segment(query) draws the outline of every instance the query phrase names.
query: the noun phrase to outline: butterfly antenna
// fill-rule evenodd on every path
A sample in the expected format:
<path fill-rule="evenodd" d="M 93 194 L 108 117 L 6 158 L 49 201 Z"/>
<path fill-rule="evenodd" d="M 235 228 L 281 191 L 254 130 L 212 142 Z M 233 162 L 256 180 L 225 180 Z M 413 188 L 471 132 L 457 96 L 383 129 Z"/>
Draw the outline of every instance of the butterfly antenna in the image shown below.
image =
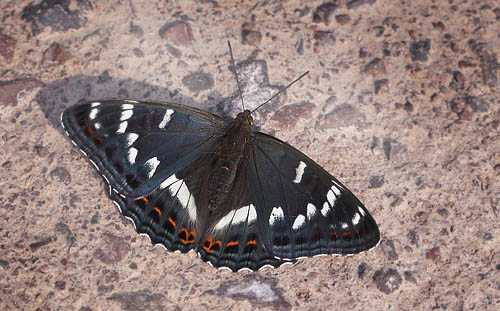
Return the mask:
<path fill-rule="evenodd" d="M 228 39 L 229 54 L 230 52 L 231 61 L 231 65 L 234 69 L 235 78 L 237 83 L 238 89 L 242 104 L 243 110 L 245 110 L 244 102 L 243 100 L 241 87 L 240 82 L 238 78 L 237 70 L 234 59 L 231 45 L 229 40 Z"/>
<path fill-rule="evenodd" d="M 280 90 L 270 98 L 253 110 L 250 112 L 252 113 L 269 102 L 282 93 L 295 83 L 301 79 L 309 73 L 309 71 L 307 71 L 301 75 L 285 87 Z"/>

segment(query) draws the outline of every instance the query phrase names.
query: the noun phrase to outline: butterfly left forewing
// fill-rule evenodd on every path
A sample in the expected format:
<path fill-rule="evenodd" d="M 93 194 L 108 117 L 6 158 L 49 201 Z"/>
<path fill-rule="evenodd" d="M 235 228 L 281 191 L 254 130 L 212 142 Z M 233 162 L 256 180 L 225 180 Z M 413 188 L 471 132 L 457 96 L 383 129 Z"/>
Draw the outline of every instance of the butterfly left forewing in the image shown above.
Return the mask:
<path fill-rule="evenodd" d="M 209 152 L 213 146 L 214 140 L 223 128 L 224 122 L 221 118 L 198 109 L 175 104 L 124 100 L 102 100 L 73 106 L 64 111 L 61 117 L 63 125 L 68 135 L 97 168 L 113 189 L 125 197 L 137 198 L 146 195 L 152 191 L 169 176 L 183 168 L 198 158 L 201 154 Z"/>

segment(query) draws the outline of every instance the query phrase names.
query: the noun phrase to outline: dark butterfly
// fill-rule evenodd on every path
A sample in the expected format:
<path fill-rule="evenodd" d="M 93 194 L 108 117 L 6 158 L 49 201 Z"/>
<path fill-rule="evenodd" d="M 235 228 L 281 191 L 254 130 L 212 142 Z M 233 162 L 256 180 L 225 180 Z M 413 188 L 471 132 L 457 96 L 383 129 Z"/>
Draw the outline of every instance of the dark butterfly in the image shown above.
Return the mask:
<path fill-rule="evenodd" d="M 268 266 L 276 267 L 303 257 L 333 254 L 350 254 L 362 252 L 375 246 L 380 238 L 379 230 L 374 220 L 360 201 L 344 186 L 315 162 L 288 144 L 274 137 L 252 130 L 252 118 L 249 109 L 239 113 L 235 119 L 225 120 L 218 116 L 195 108 L 171 103 L 112 99 L 79 104 L 66 109 L 61 116 L 62 124 L 71 140 L 88 157 L 110 186 L 110 197 L 124 215 L 132 220 L 138 232 L 146 234 L 154 244 L 160 243 L 169 250 L 184 252 L 195 250 L 203 260 L 218 268 L 228 268 L 233 271 L 244 270 L 256 270 Z"/>

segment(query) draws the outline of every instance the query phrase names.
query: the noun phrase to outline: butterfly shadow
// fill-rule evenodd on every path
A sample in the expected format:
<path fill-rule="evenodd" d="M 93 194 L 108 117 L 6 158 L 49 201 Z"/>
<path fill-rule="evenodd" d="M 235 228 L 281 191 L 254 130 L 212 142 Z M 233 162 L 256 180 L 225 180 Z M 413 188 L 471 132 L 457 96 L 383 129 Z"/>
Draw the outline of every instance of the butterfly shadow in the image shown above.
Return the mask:
<path fill-rule="evenodd" d="M 192 97 L 184 95 L 177 89 L 170 89 L 131 79 L 115 79 L 109 76 L 109 73 L 106 71 L 98 76 L 77 75 L 68 77 L 48 83 L 36 94 L 36 100 L 52 126 L 62 132 L 62 128 L 60 122 L 61 113 L 67 108 L 78 103 L 89 101 L 114 98 L 159 101 L 176 103 L 196 107 L 216 114 L 222 117 L 226 117 L 228 110 L 219 108 L 225 106 L 232 105 L 232 100 L 237 96 L 227 97 L 223 97 L 216 91 L 212 91 L 207 95 L 203 101 L 199 102 Z"/>
<path fill-rule="evenodd" d="M 37 93 L 36 99 L 50 123 L 53 127 L 62 131 L 60 123 L 60 114 L 68 107 L 78 103 L 89 101 L 114 98 L 159 101 L 186 105 L 198 108 L 215 114 L 225 119 L 236 116 L 242 109 L 241 101 L 235 81 L 233 91 L 230 96 L 224 96 L 215 87 L 205 95 L 200 96 L 202 100 L 198 101 L 192 97 L 185 95 L 178 89 L 171 89 L 132 79 L 116 79 L 109 75 L 109 71 L 105 70 L 98 76 L 77 75 L 68 77 L 48 83 Z M 283 89 L 284 85 L 280 83 L 274 84 L 269 82 L 266 60 L 250 58 L 240 62 L 236 65 L 245 103 L 245 108 L 252 110 Z M 257 111 L 257 117 L 254 126 L 260 130 L 260 120 L 265 120 L 268 114 L 275 111 L 287 101 L 287 91 L 282 91 L 280 95 Z M 229 70 L 234 72 L 234 68 L 230 65 Z"/>

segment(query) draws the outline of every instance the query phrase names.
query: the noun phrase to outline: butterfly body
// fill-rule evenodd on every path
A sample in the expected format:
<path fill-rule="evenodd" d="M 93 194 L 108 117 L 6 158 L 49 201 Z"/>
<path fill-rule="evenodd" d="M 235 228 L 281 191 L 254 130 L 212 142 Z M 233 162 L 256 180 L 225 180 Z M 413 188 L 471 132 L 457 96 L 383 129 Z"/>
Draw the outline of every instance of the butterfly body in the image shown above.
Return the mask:
<path fill-rule="evenodd" d="M 210 173 L 208 181 L 208 210 L 212 212 L 223 207 L 227 206 L 227 200 L 240 165 L 245 156 L 245 150 L 248 154 L 248 144 L 253 134 L 249 118 L 251 112 L 247 110 L 239 114 L 235 119 L 230 121 L 223 134 L 220 139 L 220 143 L 216 143 L 212 161 L 213 167 Z"/>
<path fill-rule="evenodd" d="M 191 107 L 170 103 L 115 99 L 90 102 L 73 106 L 62 112 L 62 123 L 69 137 L 91 161 L 110 186 L 110 197 L 126 217 L 132 220 L 138 232 L 146 234 L 154 244 L 160 244 L 169 250 L 184 252 L 196 250 L 202 259 L 216 267 L 233 270 L 255 270 L 269 266 L 276 267 L 303 257 L 332 254 L 350 254 L 364 251 L 376 245 L 380 238 L 377 225 L 361 202 L 337 180 L 312 160 L 286 143 L 266 134 L 253 131 L 250 110 L 242 111 L 235 119 L 225 120 L 213 114 Z"/>

